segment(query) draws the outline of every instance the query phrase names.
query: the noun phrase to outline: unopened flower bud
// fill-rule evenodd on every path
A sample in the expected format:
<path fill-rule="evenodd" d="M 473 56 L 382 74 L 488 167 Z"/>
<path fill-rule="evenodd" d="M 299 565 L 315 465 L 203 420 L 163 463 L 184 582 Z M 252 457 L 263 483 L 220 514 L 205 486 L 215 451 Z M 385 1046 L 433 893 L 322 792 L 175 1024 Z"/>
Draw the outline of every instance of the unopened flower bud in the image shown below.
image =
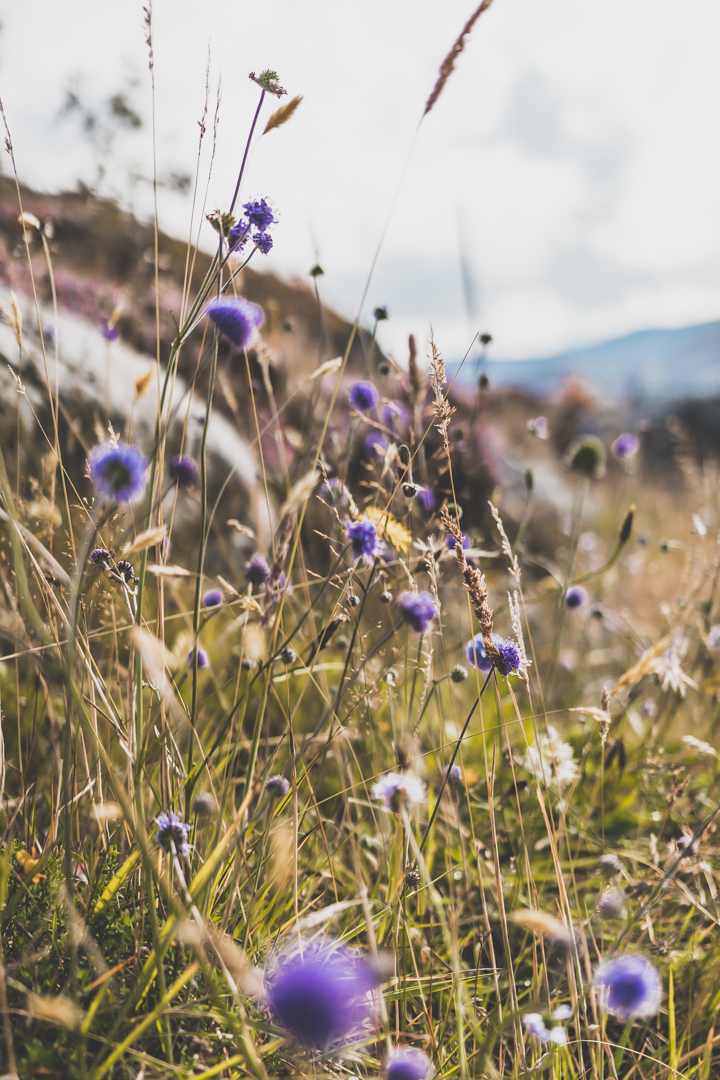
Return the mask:
<path fill-rule="evenodd" d="M 462 665 L 459 664 L 454 666 L 450 673 L 451 682 L 459 683 L 465 681 L 468 676 L 468 670 Z"/>

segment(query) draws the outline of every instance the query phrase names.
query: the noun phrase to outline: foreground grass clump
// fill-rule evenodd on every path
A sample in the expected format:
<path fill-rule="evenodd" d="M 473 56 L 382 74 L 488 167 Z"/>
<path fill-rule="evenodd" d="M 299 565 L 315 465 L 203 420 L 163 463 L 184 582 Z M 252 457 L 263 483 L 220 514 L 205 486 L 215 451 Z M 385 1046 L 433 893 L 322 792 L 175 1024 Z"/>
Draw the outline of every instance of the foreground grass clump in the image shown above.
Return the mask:
<path fill-rule="evenodd" d="M 456 466 L 479 445 L 455 435 L 442 358 L 432 342 L 429 387 L 413 352 L 408 379 L 387 372 L 344 386 L 346 361 L 321 365 L 331 388 L 308 391 L 305 449 L 291 448 L 275 400 L 254 411 L 261 487 L 273 533 L 244 556 L 215 540 L 206 451 L 221 335 L 246 365 L 248 349 L 262 355 L 262 310 L 233 295 L 235 276 L 248 257 L 266 249 L 274 215 L 263 198 L 234 213 L 243 171 L 228 213 L 215 216 L 217 253 L 199 294 L 188 304 L 164 371 L 154 445 L 135 448 L 130 429 L 90 450 L 88 477 L 64 472 L 59 422 L 35 436 L 54 449 L 53 468 L 36 481 L 63 521 L 40 539 L 22 522 L 28 486 L 16 430 L 2 432 L 3 594 L 0 682 L 5 770 L 0 877 L 2 1047 L 7 1071 L 27 1075 L 194 1077 L 342 1073 L 402 1080 L 474 1076 L 711 1077 L 717 1070 L 718 860 L 718 546 L 703 522 L 719 511 L 701 487 L 675 499 L 678 540 L 658 546 L 661 495 L 640 488 L 632 472 L 633 436 L 612 444 L 622 468 L 605 473 L 605 449 L 599 438 L 581 440 L 564 463 L 573 507 L 564 535 L 550 552 L 530 551 L 522 540 L 534 512 L 531 498 L 512 546 L 500 511 L 490 505 L 484 534 L 466 535 L 456 496 Z M 184 342 L 205 333 L 200 371 L 208 386 L 199 455 L 169 453 L 167 396 Z M 273 72 L 259 75 L 260 100 L 283 93 Z M 637 545 L 630 496 L 636 499 L 645 534 Z"/>

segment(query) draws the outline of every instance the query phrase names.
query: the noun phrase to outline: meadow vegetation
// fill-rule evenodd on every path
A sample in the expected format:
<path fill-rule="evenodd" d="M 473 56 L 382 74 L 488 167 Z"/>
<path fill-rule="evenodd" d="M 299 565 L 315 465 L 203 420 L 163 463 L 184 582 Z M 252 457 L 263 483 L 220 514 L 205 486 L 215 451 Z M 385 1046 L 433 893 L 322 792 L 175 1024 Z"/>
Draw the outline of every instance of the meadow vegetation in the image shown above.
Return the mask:
<path fill-rule="evenodd" d="M 676 432 L 676 485 L 643 482 L 641 439 L 614 429 L 551 449 L 552 417 L 523 422 L 511 449 L 528 464 L 524 490 L 505 493 L 483 462 L 484 384 L 464 407 L 451 393 L 439 344 L 411 348 L 407 370 L 369 347 L 361 379 L 346 376 L 352 337 L 342 358 L 324 354 L 294 403 L 292 439 L 270 378 L 262 308 L 241 296 L 241 267 L 282 236 L 266 200 L 244 201 L 244 158 L 234 198 L 212 220 L 216 250 L 198 287 L 184 291 L 170 354 L 158 357 L 159 407 L 153 445 L 134 446 L 132 429 L 103 432 L 84 472 L 66 466 L 67 419 L 57 408 L 52 341 L 47 350 L 48 425 L 4 424 L 0 438 L 0 701 L 4 742 L 0 866 L 0 1049 L 8 1074 L 100 1077 L 387 1076 L 389 1080 L 543 1075 L 554 1078 L 713 1077 L 718 1069 L 720 877 L 718 759 L 720 508 L 715 465 L 695 452 L 690 432 Z M 264 514 L 234 522 L 247 550 L 220 542 L 224 495 L 210 500 L 206 442 L 221 349 L 243 370 Z M 168 453 L 168 390 L 189 341 L 206 397 L 184 400 L 187 417 L 204 407 L 203 434 L 193 452 Z M 276 74 L 258 74 L 258 122 L 270 132 L 292 118 Z M 546 524 L 532 465 L 552 461 L 568 507 Z M 23 324 L 15 307 L 4 312 L 22 356 Z M 44 222 L 24 216 L 23 230 L 41 234 Z"/>

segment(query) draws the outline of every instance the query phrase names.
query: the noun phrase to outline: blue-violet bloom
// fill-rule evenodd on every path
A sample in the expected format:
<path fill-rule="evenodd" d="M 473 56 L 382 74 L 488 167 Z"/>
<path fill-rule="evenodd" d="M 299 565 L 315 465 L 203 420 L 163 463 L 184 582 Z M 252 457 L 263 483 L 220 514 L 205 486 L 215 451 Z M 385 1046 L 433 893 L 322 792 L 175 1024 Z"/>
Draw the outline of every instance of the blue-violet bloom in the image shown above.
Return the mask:
<path fill-rule="evenodd" d="M 425 634 L 438 613 L 436 601 L 431 593 L 426 591 L 419 593 L 415 593 L 411 591 L 405 591 L 398 597 L 398 605 L 404 620 L 417 634 Z"/>
<path fill-rule="evenodd" d="M 216 299 L 206 307 L 205 313 L 217 327 L 221 334 L 238 350 L 246 350 L 255 342 L 259 328 L 262 324 L 264 319 L 263 311 L 259 306 L 240 297 Z"/>
<path fill-rule="evenodd" d="M 386 1072 L 387 1080 L 428 1080 L 432 1070 L 432 1063 L 426 1054 L 419 1050 L 406 1047 L 399 1047 L 390 1052 L 386 1065 Z"/>
<path fill-rule="evenodd" d="M 452 766 L 447 766 L 445 770 L 448 779 L 448 783 L 452 785 L 459 784 L 462 782 L 462 775 L 460 767 L 454 763 Z"/>
<path fill-rule="evenodd" d="M 448 534 L 446 538 L 446 542 L 448 549 L 454 552 L 456 548 L 456 542 L 455 538 L 452 534 Z M 464 550 L 468 550 L 471 545 L 469 537 L 463 533 L 462 536 L 462 546 Z"/>
<path fill-rule="evenodd" d="M 158 827 L 157 838 L 158 842 L 165 851 L 169 853 L 173 850 L 186 857 L 189 852 L 188 836 L 190 831 L 190 825 L 182 822 L 181 818 L 172 811 L 160 813 L 155 821 Z"/>
<path fill-rule="evenodd" d="M 199 479 L 200 473 L 199 465 L 192 457 L 185 455 L 178 455 L 171 460 L 169 471 L 172 479 L 184 487 L 189 488 L 195 485 Z"/>
<path fill-rule="evenodd" d="M 627 460 L 635 456 L 639 448 L 639 441 L 636 436 L 630 433 L 623 433 L 611 444 L 611 449 L 614 455 L 620 460 Z"/>
<path fill-rule="evenodd" d="M 359 412 L 363 413 L 367 412 L 376 406 L 379 399 L 379 395 L 375 386 L 371 383 L 367 381 L 357 381 L 351 387 L 348 396 L 349 402 L 352 408 Z"/>
<path fill-rule="evenodd" d="M 270 577 L 271 573 L 270 567 L 264 557 L 259 554 L 255 554 L 245 565 L 245 572 L 246 580 L 251 584 L 255 586 L 260 586 L 266 584 Z"/>
<path fill-rule="evenodd" d="M 224 602 L 224 595 L 220 589 L 212 589 L 205 593 L 202 599 L 203 606 L 207 608 L 211 608 L 219 606 Z"/>
<path fill-rule="evenodd" d="M 265 786 L 266 790 L 271 797 L 278 798 L 284 797 L 288 792 L 290 788 L 290 784 L 288 780 L 281 775 L 274 775 L 267 780 Z"/>
<path fill-rule="evenodd" d="M 130 503 L 144 491 L 146 481 L 147 459 L 137 446 L 111 442 L 94 447 L 89 454 L 88 461 L 90 476 L 95 487 L 99 493 L 120 503 Z"/>
<path fill-rule="evenodd" d="M 261 198 L 260 200 L 252 201 L 244 204 L 243 208 L 245 211 L 248 221 L 261 232 L 264 232 L 277 220 L 271 208 L 265 199 Z"/>
<path fill-rule="evenodd" d="M 266 979 L 267 999 L 273 1017 L 295 1040 L 320 1051 L 335 1043 L 346 1043 L 359 1035 L 373 1017 L 373 1007 L 371 993 L 379 983 L 378 973 L 370 962 L 343 947 L 307 944 L 302 952 L 294 952 L 281 959 L 272 974 Z"/>
<path fill-rule="evenodd" d="M 409 812 L 425 803 L 427 798 L 425 783 L 413 773 L 390 773 L 380 778 L 372 787 L 372 797 L 384 803 L 383 809 L 389 812 L 397 813 L 403 805 Z"/>
<path fill-rule="evenodd" d="M 210 665 L 208 654 L 205 649 L 198 645 L 197 650 L 197 665 L 198 669 L 207 669 Z M 187 656 L 187 666 L 193 667 L 195 650 L 191 649 Z"/>
<path fill-rule="evenodd" d="M 580 586 L 571 586 L 567 591 L 565 599 L 566 607 L 571 610 L 581 607 L 587 601 L 588 595 L 585 589 Z"/>
<path fill-rule="evenodd" d="M 353 556 L 355 560 L 363 559 L 369 566 L 382 551 L 382 546 L 375 524 L 366 520 L 354 522 L 348 522 L 345 527 L 348 538 L 352 546 Z"/>
<path fill-rule="evenodd" d="M 659 1008 L 662 992 L 661 978 L 653 964 L 643 956 L 638 954 L 624 954 L 601 963 L 595 971 L 594 983 L 603 988 L 602 1004 L 605 1009 L 623 1021 L 633 1018 L 644 1018 L 656 1014 Z"/>

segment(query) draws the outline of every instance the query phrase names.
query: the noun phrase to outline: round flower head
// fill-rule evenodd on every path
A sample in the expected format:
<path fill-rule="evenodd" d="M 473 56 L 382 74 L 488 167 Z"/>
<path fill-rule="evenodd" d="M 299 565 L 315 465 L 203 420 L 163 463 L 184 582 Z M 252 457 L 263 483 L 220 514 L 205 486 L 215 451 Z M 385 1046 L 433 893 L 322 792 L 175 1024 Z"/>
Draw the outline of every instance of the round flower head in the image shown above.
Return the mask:
<path fill-rule="evenodd" d="M 190 488 L 196 484 L 199 478 L 200 472 L 198 464 L 193 458 L 186 455 L 178 455 L 172 459 L 169 470 L 172 479 L 184 487 Z"/>
<path fill-rule="evenodd" d="M 126 582 L 131 585 L 135 585 L 136 581 L 133 564 L 126 560 L 121 560 L 116 563 L 115 569 L 118 575 Z"/>
<path fill-rule="evenodd" d="M 585 589 L 580 586 L 571 586 L 567 591 L 565 599 L 566 607 L 571 610 L 576 609 L 584 605 L 587 600 L 587 593 Z"/>
<path fill-rule="evenodd" d="M 454 763 L 452 766 L 447 766 L 445 770 L 448 780 L 449 785 L 459 785 L 462 781 L 462 775 L 460 767 Z"/>
<path fill-rule="evenodd" d="M 348 396 L 349 402 L 352 408 L 359 412 L 363 413 L 367 412 L 376 406 L 379 399 L 379 395 L 376 388 L 372 383 L 365 381 L 358 381 L 351 386 Z"/>
<path fill-rule="evenodd" d="M 455 538 L 452 534 L 448 534 L 446 538 L 446 544 L 449 550 L 454 552 L 456 548 L 456 542 Z M 469 537 L 463 533 L 462 536 L 462 546 L 464 550 L 468 550 L 471 546 Z"/>
<path fill-rule="evenodd" d="M 467 679 L 469 674 L 466 668 L 462 665 L 458 664 L 453 667 L 450 673 L 451 682 L 460 683 Z"/>
<path fill-rule="evenodd" d="M 276 969 L 266 980 L 267 999 L 272 1016 L 295 1040 L 315 1049 L 322 1050 L 334 1043 L 346 1043 L 361 1033 L 373 1015 L 371 992 L 379 983 L 378 973 L 369 962 L 343 947 L 306 945 L 303 952 L 295 952 L 281 959 Z"/>
<path fill-rule="evenodd" d="M 263 324 L 264 314 L 260 307 L 240 297 L 218 299 L 209 304 L 205 313 L 217 327 L 221 334 L 237 349 L 242 351 L 248 348 L 255 342 L 259 328 Z"/>
<path fill-rule="evenodd" d="M 198 669 L 206 669 L 210 666 L 208 654 L 201 646 L 197 646 L 197 663 Z M 189 667 L 193 667 L 195 650 L 191 649 L 188 654 L 186 662 Z"/>
<path fill-rule="evenodd" d="M 289 781 L 281 775 L 274 775 L 267 780 L 265 786 L 267 793 L 274 798 L 281 798 L 288 794 L 290 787 Z"/>
<path fill-rule="evenodd" d="M 435 505 L 435 496 L 433 492 L 430 488 L 421 488 L 418 497 L 420 502 L 425 510 L 432 510 Z"/>
<path fill-rule="evenodd" d="M 372 798 L 384 803 L 383 809 L 389 812 L 397 813 L 403 805 L 410 812 L 425 803 L 427 798 L 425 785 L 421 779 L 412 773 L 399 774 L 391 773 L 384 776 L 372 786 Z"/>
<path fill-rule="evenodd" d="M 196 793 L 193 799 L 192 806 L 193 811 L 199 816 L 204 817 L 208 817 L 217 813 L 218 809 L 217 801 L 211 793 L 207 791 L 201 791 Z"/>
<path fill-rule="evenodd" d="M 273 246 L 273 241 L 272 236 L 268 233 L 264 233 L 256 232 L 253 236 L 253 241 L 256 247 L 263 255 L 267 255 Z"/>
<path fill-rule="evenodd" d="M 586 435 L 574 442 L 567 453 L 566 461 L 568 466 L 572 471 L 580 474 L 590 479 L 600 479 L 605 473 L 605 450 L 599 439 L 593 435 Z"/>
<path fill-rule="evenodd" d="M 420 1050 L 404 1047 L 394 1049 L 390 1054 L 386 1064 L 386 1072 L 387 1080 L 428 1080 L 432 1070 L 432 1065 L 429 1057 Z"/>
<path fill-rule="evenodd" d="M 610 885 L 605 888 L 597 907 L 597 912 L 603 919 L 620 919 L 624 917 L 626 911 L 625 898 L 623 892 L 619 889 Z"/>
<path fill-rule="evenodd" d="M 172 811 L 165 813 L 160 813 L 155 820 L 158 827 L 157 838 L 159 844 L 168 854 L 174 849 L 178 853 L 186 857 L 189 852 L 188 836 L 190 831 L 190 825 L 182 822 L 181 818 Z"/>
<path fill-rule="evenodd" d="M 639 442 L 636 436 L 630 433 L 623 433 L 611 445 L 611 449 L 614 455 L 620 460 L 628 460 L 635 456 L 639 448 Z"/>
<path fill-rule="evenodd" d="M 633 1018 L 642 1018 L 654 1015 L 658 1010 L 662 994 L 662 986 L 660 976 L 653 964 L 640 954 L 625 954 L 599 964 L 595 972 L 594 983 L 603 987 L 603 1006 L 606 1010 L 624 1021 Z"/>
<path fill-rule="evenodd" d="M 405 591 L 398 597 L 398 605 L 404 620 L 417 634 L 425 634 L 438 613 L 436 601 L 430 592 L 425 591 L 418 594 L 411 591 Z"/>
<path fill-rule="evenodd" d="M 90 560 L 93 564 L 107 566 L 111 564 L 112 561 L 109 550 L 102 548 L 96 548 L 91 553 Z"/>
<path fill-rule="evenodd" d="M 616 854 L 612 853 L 606 853 L 601 856 L 598 862 L 598 868 L 602 876 L 610 878 L 618 874 L 622 873 L 623 868 L 623 864 Z"/>
<path fill-rule="evenodd" d="M 270 567 L 263 556 L 256 554 L 245 564 L 245 570 L 246 580 L 251 584 L 255 586 L 260 586 L 266 584 L 270 577 L 271 573 Z"/>
<path fill-rule="evenodd" d="M 130 503 L 142 493 L 145 487 L 145 475 L 147 467 L 147 460 L 140 449 L 132 445 L 109 443 L 94 447 L 88 458 L 89 473 L 96 490 L 101 494 L 119 503 Z"/>
<path fill-rule="evenodd" d="M 381 552 L 382 546 L 378 536 L 375 524 L 366 520 L 354 522 L 348 522 L 346 526 L 346 532 L 352 546 L 354 560 L 363 559 L 369 566 Z"/>
<path fill-rule="evenodd" d="M 522 662 L 517 644 L 511 639 L 504 639 L 493 633 L 492 638 L 499 655 L 495 665 L 496 669 L 500 675 L 507 677 L 518 674 L 520 671 Z M 467 645 L 466 650 L 468 661 L 483 672 L 489 672 L 493 665 L 485 650 L 481 634 L 477 634 Z"/>
<path fill-rule="evenodd" d="M 221 590 L 217 589 L 211 589 L 203 595 L 202 602 L 204 607 L 211 607 L 209 608 L 220 606 L 224 600 L 224 596 Z"/>
<path fill-rule="evenodd" d="M 252 201 L 244 204 L 243 208 L 246 213 L 248 221 L 261 232 L 264 232 L 277 220 L 271 208 L 265 199 L 261 198 L 260 200 Z"/>
<path fill-rule="evenodd" d="M 228 237 L 228 244 L 230 252 L 239 251 L 245 246 L 251 226 L 247 220 L 241 218 L 230 230 Z"/>

